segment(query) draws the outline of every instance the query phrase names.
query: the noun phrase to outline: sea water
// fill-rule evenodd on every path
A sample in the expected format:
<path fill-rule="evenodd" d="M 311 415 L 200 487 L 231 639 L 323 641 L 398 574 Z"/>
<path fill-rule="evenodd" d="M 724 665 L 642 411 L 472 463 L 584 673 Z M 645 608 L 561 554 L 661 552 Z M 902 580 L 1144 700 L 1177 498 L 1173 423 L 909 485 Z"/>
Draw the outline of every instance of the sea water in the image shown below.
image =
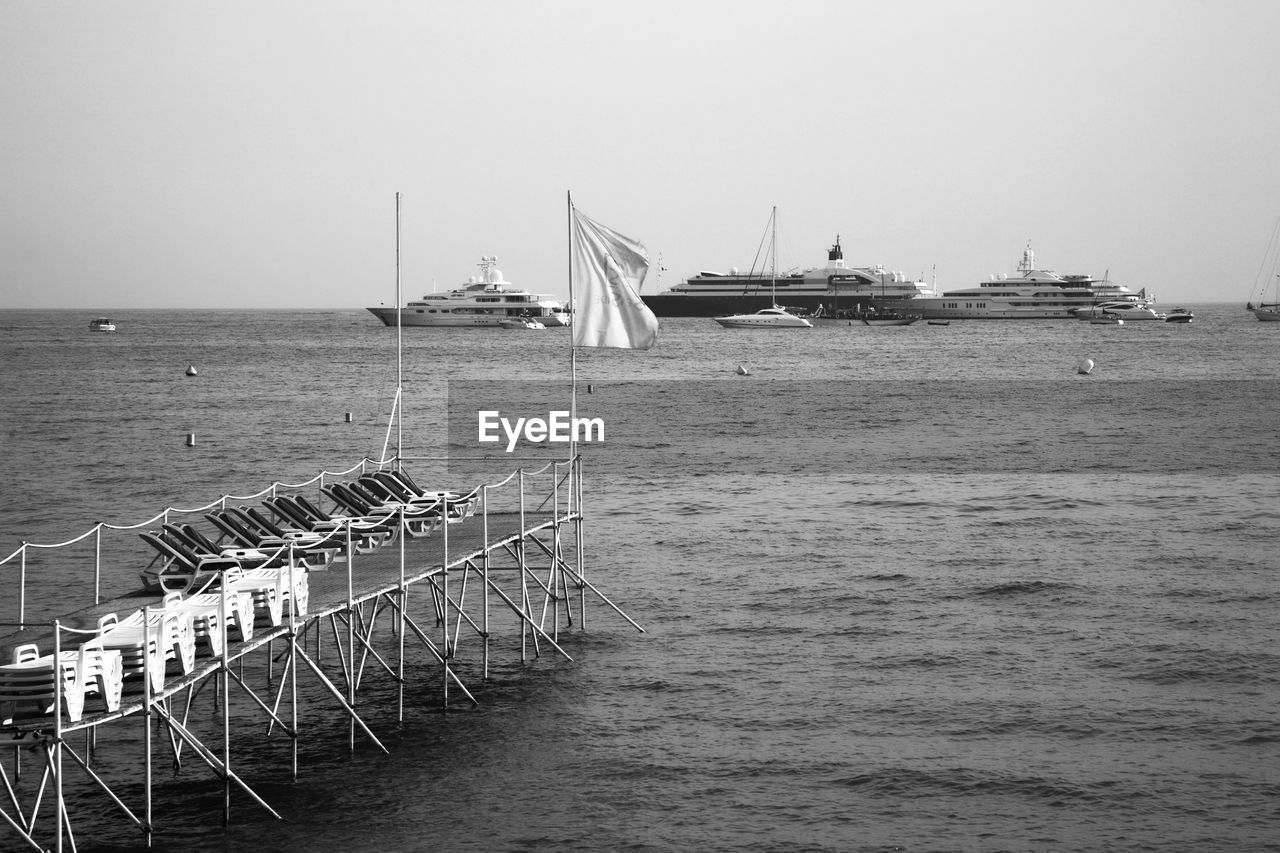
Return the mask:
<path fill-rule="evenodd" d="M 708 319 L 667 320 L 652 351 L 579 350 L 576 409 L 604 420 L 605 441 L 584 446 L 588 569 L 595 584 L 646 630 L 641 634 L 598 601 L 562 642 L 575 659 L 499 664 L 492 683 L 473 685 L 481 704 L 438 714 L 431 694 L 412 695 L 404 724 L 370 711 L 389 756 L 360 741 L 352 753 L 341 716 L 312 721 L 297 784 L 271 779 L 258 788 L 286 820 L 237 799 L 229 828 L 220 827 L 221 785 L 199 766 L 160 781 L 155 850 L 909 850 L 1280 850 L 1280 629 L 1276 620 L 1280 500 L 1277 447 L 1280 331 L 1233 306 L 1200 305 L 1194 323 L 963 322 L 893 328 L 823 327 L 806 331 L 723 330 Z M 87 312 L 0 312 L 0 432 L 6 484 L 0 490 L 0 550 L 69 540 L 98 521 L 137 522 L 170 505 L 192 506 L 382 455 L 396 383 L 396 334 L 363 312 L 118 312 L 118 333 L 89 333 Z M 475 454 L 468 416 L 483 399 L 528 400 L 528 415 L 570 398 L 567 331 L 404 330 L 404 443 L 406 455 Z M 106 805 L 74 810 L 79 850 L 129 850 L 139 839 Z M 493 470 L 564 449 L 526 446 Z M 31 592 L 30 608 L 51 614 L 59 600 Z"/>

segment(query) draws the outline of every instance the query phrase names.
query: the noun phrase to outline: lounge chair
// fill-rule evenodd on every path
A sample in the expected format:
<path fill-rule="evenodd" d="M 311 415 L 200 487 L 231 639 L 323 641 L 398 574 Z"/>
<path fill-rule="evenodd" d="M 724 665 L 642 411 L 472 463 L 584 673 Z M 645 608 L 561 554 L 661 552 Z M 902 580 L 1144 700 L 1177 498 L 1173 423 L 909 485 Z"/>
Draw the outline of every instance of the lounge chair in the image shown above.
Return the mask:
<path fill-rule="evenodd" d="M 347 516 L 335 517 L 321 511 L 299 496 L 278 496 L 264 501 L 265 505 L 286 524 L 316 533 L 333 534 L 336 541 L 345 546 L 349 530 L 353 549 L 360 554 L 370 553 L 382 545 L 393 541 L 398 531 L 395 525 L 369 521 Z"/>
<path fill-rule="evenodd" d="M 175 591 L 184 593 L 208 584 L 217 577 L 219 572 L 233 566 L 239 567 L 243 565 L 237 557 L 197 553 L 182 543 L 150 531 L 144 531 L 138 535 L 156 550 L 158 566 L 155 561 L 139 573 L 147 589 L 159 589 L 166 592 Z"/>
<path fill-rule="evenodd" d="M 182 609 L 161 608 L 139 609 L 120 620 L 115 613 L 106 613 L 98 620 L 99 640 L 104 648 L 118 650 L 121 656 L 124 674 L 128 677 L 141 677 L 149 671 L 152 689 L 158 691 L 163 687 L 168 661 L 174 661 L 182 674 L 190 674 L 195 668 L 195 636 L 192 613 Z"/>
<path fill-rule="evenodd" d="M 206 518 L 230 540 L 247 549 L 278 555 L 283 558 L 276 565 L 286 564 L 291 551 L 298 559 L 314 559 L 319 563 L 331 562 L 337 546 L 318 545 L 319 539 L 293 536 L 277 536 L 268 532 L 242 510 L 228 508 L 206 514 Z"/>
<path fill-rule="evenodd" d="M 310 565 L 324 566 L 332 562 L 345 543 L 345 536 L 340 536 L 334 531 L 323 532 L 307 530 L 290 525 L 281 526 L 266 514 L 253 507 L 242 507 L 238 508 L 228 508 L 228 512 L 242 519 L 247 527 L 251 523 L 266 536 L 282 540 L 295 542 L 298 548 L 303 550 Z"/>
<path fill-rule="evenodd" d="M 452 492 L 436 491 L 438 492 L 424 491 L 409 479 L 405 472 L 380 471 L 360 478 L 358 482 L 369 487 L 369 491 L 374 491 L 374 483 L 378 484 L 391 499 L 421 504 L 441 500 L 445 502 L 450 522 L 456 522 L 473 515 L 479 503 L 481 490 L 478 486 L 468 493 L 460 495 Z"/>
<path fill-rule="evenodd" d="M 225 574 L 224 581 L 229 591 L 249 593 L 253 602 L 255 613 L 266 615 L 271 626 L 276 627 L 282 625 L 285 605 L 298 617 L 306 614 L 309 595 L 309 587 L 307 571 L 300 569 L 279 568 L 250 570 L 232 569 Z"/>
<path fill-rule="evenodd" d="M 69 722 L 77 722 L 82 719 L 87 697 L 95 697 L 107 712 L 118 711 L 121 704 L 122 682 L 121 657 L 118 651 L 104 649 L 96 638 L 81 645 L 79 649 L 62 651 L 56 666 L 51 655 L 41 656 L 36 644 L 23 644 L 14 649 L 12 663 L 0 667 L 0 726 L 51 716 L 58 696 L 60 678 L 63 709 Z"/>
<path fill-rule="evenodd" d="M 393 522 L 403 510 L 406 534 L 412 537 L 428 536 L 442 524 L 441 510 L 437 506 L 427 507 L 414 506 L 403 502 L 374 502 L 349 484 L 334 483 L 321 487 L 337 504 L 355 515 L 372 519 L 380 519 L 385 523 Z"/>

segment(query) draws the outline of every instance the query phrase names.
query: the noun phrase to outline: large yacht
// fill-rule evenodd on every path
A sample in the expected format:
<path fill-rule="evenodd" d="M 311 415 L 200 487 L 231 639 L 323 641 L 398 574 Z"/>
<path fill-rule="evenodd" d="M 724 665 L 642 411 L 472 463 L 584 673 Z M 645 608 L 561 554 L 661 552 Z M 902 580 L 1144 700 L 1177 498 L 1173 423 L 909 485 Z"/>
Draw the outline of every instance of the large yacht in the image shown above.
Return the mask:
<path fill-rule="evenodd" d="M 1051 271 L 1036 268 L 1033 249 L 1027 245 L 1015 275 L 1000 274 L 980 283 L 978 287 L 945 292 L 939 296 L 919 297 L 910 302 L 910 310 L 928 319 L 1074 319 L 1076 309 L 1086 309 L 1103 302 L 1141 302 L 1143 298 L 1126 287 L 1105 279 L 1099 280 L 1087 275 L 1061 275 Z"/>
<path fill-rule="evenodd" d="M 776 306 L 814 311 L 821 307 L 828 312 L 863 309 L 882 304 L 900 305 L 903 300 L 931 293 L 926 282 L 910 280 L 900 272 L 889 271 L 880 266 L 855 268 L 846 267 L 838 235 L 828 252 L 827 265 L 775 275 L 766 270 L 741 273 L 735 269 L 727 273 L 703 271 L 661 293 L 640 295 L 642 300 L 658 317 L 709 317 L 752 314 Z"/>
<path fill-rule="evenodd" d="M 400 315 L 401 326 L 426 326 L 463 327 L 480 326 L 500 327 L 506 318 L 534 318 L 546 327 L 570 325 L 569 314 L 563 303 L 545 296 L 514 287 L 497 267 L 497 256 L 486 256 L 479 263 L 481 273 L 454 290 L 426 294 L 418 300 L 408 301 Z M 367 308 L 387 326 L 397 325 L 397 308 L 393 305 Z"/>

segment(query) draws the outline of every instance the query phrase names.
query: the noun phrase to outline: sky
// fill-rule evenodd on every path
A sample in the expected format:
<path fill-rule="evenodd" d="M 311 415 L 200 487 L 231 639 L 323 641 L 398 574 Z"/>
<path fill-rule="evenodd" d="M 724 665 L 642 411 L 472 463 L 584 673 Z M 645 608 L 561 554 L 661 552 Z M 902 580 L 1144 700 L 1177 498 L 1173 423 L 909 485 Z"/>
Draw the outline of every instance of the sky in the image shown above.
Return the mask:
<path fill-rule="evenodd" d="M 567 204 L 647 246 L 653 265 L 641 292 L 660 291 L 700 271 L 750 267 L 776 205 L 780 270 L 820 265 L 838 234 L 850 266 L 881 265 L 955 289 L 1014 268 L 1029 241 L 1042 268 L 1100 276 L 1156 295 L 1160 302 L 1242 302 L 1250 298 L 1280 207 L 1280 4 L 1270 0 L 899 0 L 497 2 L 361 2 L 4 0 L 0 19 L 0 308 L 356 308 L 396 301 L 396 192 L 401 199 L 400 271 L 405 298 L 459 285 L 491 254 L 511 282 L 541 293 L 568 295 Z"/>

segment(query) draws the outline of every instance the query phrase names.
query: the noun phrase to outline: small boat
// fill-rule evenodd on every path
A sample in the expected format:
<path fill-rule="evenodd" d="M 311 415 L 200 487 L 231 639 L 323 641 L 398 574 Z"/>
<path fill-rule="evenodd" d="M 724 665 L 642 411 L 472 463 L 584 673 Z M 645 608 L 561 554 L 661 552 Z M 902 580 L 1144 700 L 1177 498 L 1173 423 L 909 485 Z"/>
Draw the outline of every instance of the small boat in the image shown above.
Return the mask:
<path fill-rule="evenodd" d="M 794 314 L 776 304 L 776 205 L 771 211 L 770 226 L 772 233 L 769 246 L 771 257 L 771 299 L 775 300 L 773 305 L 753 313 L 722 316 L 714 316 L 715 321 L 725 328 L 812 328 L 813 324 L 807 319 Z"/>
<path fill-rule="evenodd" d="M 900 314 L 896 312 L 865 313 L 861 318 L 864 325 L 871 326 L 907 326 L 917 321 L 919 317 L 915 315 Z"/>
<path fill-rule="evenodd" d="M 950 321 L 944 320 L 928 320 L 926 325 L 943 326 L 948 326 L 950 323 Z"/>
<path fill-rule="evenodd" d="M 812 323 L 808 320 L 791 313 L 782 307 L 775 306 L 749 314 L 739 314 L 713 318 L 718 323 L 725 328 L 812 328 Z"/>
<path fill-rule="evenodd" d="M 1194 315 L 1192 311 L 1181 308 L 1175 308 L 1166 315 L 1165 322 L 1170 323 L 1192 323 Z"/>
<path fill-rule="evenodd" d="M 1109 312 L 1105 312 L 1090 318 L 1090 323 L 1098 325 L 1123 325 L 1124 321 L 1121 317 Z"/>
<path fill-rule="evenodd" d="M 107 318 L 97 318 L 90 322 L 89 327 L 91 331 L 113 332 L 116 331 L 116 325 L 113 319 Z"/>
<path fill-rule="evenodd" d="M 1273 231 L 1253 289 L 1258 294 L 1260 301 L 1256 306 L 1253 302 L 1247 302 L 1246 307 L 1259 321 L 1270 322 L 1280 322 L 1280 219 L 1278 219 Z M 1270 290 L 1270 301 L 1266 300 Z"/>
<path fill-rule="evenodd" d="M 542 330 L 547 327 L 541 322 L 529 317 L 504 317 L 499 322 L 499 326 L 504 329 L 513 329 Z"/>
<path fill-rule="evenodd" d="M 1155 311 L 1149 303 L 1141 300 L 1118 300 L 1103 302 L 1092 306 L 1073 309 L 1072 313 L 1080 320 L 1089 320 L 1100 315 L 1113 314 L 1121 319 L 1130 321 L 1147 320 L 1164 320 L 1166 315 Z"/>

